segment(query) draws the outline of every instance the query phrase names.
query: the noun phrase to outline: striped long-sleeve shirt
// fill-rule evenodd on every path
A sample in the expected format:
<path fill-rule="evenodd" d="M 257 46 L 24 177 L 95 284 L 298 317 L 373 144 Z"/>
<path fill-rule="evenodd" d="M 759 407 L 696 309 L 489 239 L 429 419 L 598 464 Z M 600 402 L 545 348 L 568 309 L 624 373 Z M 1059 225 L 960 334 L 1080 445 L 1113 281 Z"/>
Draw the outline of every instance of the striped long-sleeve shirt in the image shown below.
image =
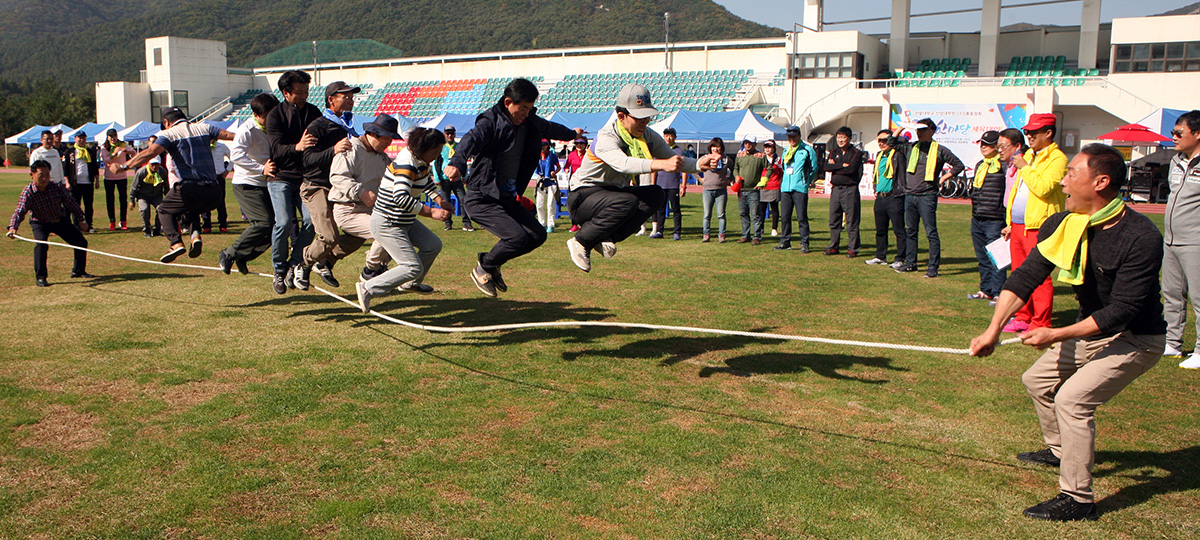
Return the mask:
<path fill-rule="evenodd" d="M 408 148 L 404 148 L 388 166 L 380 185 L 378 197 L 372 212 L 381 214 L 389 223 L 400 226 L 407 226 L 413 223 L 422 205 L 420 198 L 422 193 L 432 195 L 436 193 L 437 186 L 431 174 L 432 170 L 429 164 L 412 155 Z"/>

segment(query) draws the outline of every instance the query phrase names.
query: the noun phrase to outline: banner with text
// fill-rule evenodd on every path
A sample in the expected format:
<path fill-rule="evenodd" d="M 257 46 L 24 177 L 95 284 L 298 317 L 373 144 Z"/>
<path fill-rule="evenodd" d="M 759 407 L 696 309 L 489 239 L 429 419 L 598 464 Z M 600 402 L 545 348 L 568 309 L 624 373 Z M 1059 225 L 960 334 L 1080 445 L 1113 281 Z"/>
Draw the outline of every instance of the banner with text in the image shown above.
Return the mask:
<path fill-rule="evenodd" d="M 916 140 L 915 130 L 908 127 L 922 118 L 931 118 L 938 126 L 935 140 L 952 151 L 967 167 L 966 176 L 970 177 L 972 169 L 982 157 L 979 152 L 977 142 L 983 133 L 990 130 L 1000 131 L 1007 128 L 1021 128 L 1027 123 L 1027 105 L 1023 104 L 892 104 L 890 108 L 890 126 L 892 130 L 903 129 L 903 134 L 911 140 Z"/>

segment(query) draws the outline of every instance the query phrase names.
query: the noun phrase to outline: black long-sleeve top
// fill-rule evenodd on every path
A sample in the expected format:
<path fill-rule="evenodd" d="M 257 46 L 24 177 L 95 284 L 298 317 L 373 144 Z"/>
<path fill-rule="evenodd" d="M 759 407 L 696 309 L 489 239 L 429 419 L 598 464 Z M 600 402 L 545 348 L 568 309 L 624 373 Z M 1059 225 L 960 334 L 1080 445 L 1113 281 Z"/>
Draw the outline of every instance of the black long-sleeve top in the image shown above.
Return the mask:
<path fill-rule="evenodd" d="M 329 178 L 332 161 L 335 154 L 334 147 L 338 142 L 348 137 L 347 130 L 336 123 L 323 116 L 313 121 L 306 130 L 317 139 L 316 143 L 308 148 L 303 152 L 304 180 L 311 183 L 331 187 Z"/>
<path fill-rule="evenodd" d="M 939 144 L 935 165 L 935 172 L 932 181 L 925 181 L 928 152 L 932 143 L 924 142 L 915 142 L 910 144 L 903 150 L 909 154 L 915 146 L 917 151 L 915 172 L 907 173 L 907 168 L 912 167 L 911 155 L 906 163 L 905 190 L 906 195 L 936 195 L 939 190 L 939 179 L 948 163 L 951 167 L 951 176 L 957 176 L 965 170 L 965 166 L 957 156 L 944 145 Z"/>
<path fill-rule="evenodd" d="M 831 173 L 831 184 L 837 186 L 857 186 L 862 176 L 863 158 L 863 152 L 852 146 L 847 146 L 846 148 L 836 147 L 828 153 L 826 159 L 825 170 Z"/>
<path fill-rule="evenodd" d="M 1158 228 L 1145 216 L 1127 208 L 1117 224 L 1105 230 L 1102 226 L 1088 229 L 1088 255 L 1083 284 L 1073 287 L 1080 306 L 1077 322 L 1092 317 L 1099 327 L 1102 336 L 1111 336 L 1126 330 L 1139 335 L 1165 335 L 1166 327 L 1161 300 L 1159 275 L 1163 256 L 1163 240 Z M 1022 265 L 1013 272 L 1003 286 L 1026 302 L 1032 292 L 1056 267 L 1035 248 Z M 1068 212 L 1061 212 L 1048 218 L 1038 232 L 1038 241 L 1043 241 L 1057 229 Z"/>
<path fill-rule="evenodd" d="M 296 150 L 295 146 L 301 139 L 307 127 L 315 120 L 322 117 L 321 111 L 314 105 L 306 103 L 301 107 L 297 107 L 284 100 L 269 113 L 264 123 L 264 130 L 270 142 L 270 157 L 278 169 L 275 177 L 298 184 L 303 179 L 304 169 L 301 152 Z"/>

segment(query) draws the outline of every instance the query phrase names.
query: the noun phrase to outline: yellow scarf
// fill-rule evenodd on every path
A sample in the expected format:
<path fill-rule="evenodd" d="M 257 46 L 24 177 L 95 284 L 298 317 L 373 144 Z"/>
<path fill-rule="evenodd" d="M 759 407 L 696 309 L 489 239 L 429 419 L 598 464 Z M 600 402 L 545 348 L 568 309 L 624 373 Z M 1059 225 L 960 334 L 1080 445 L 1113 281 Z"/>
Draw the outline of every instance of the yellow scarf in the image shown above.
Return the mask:
<path fill-rule="evenodd" d="M 924 181 L 931 182 L 935 181 L 935 176 L 937 169 L 937 158 L 939 150 L 939 144 L 935 141 L 931 141 L 927 156 L 927 161 Z M 913 143 L 911 148 L 907 170 L 908 173 L 916 173 L 917 164 L 919 155 L 918 143 Z"/>
<path fill-rule="evenodd" d="M 1001 165 L 999 156 L 991 158 L 985 158 L 979 167 L 975 171 L 973 186 L 977 189 L 982 188 L 986 174 L 993 174 L 1000 171 Z"/>
<path fill-rule="evenodd" d="M 81 159 L 85 162 L 91 163 L 93 160 L 87 147 L 86 144 L 83 145 L 75 144 L 76 154 L 76 159 L 79 160 Z"/>
<path fill-rule="evenodd" d="M 160 173 L 156 172 L 155 169 L 151 168 L 147 164 L 146 169 L 146 174 L 143 180 L 143 182 L 152 186 L 157 186 L 166 180 L 164 180 Z"/>
<path fill-rule="evenodd" d="M 448 157 L 453 158 L 455 154 L 457 142 L 449 142 L 445 145 L 448 147 Z"/>
<path fill-rule="evenodd" d="M 895 153 L 895 149 L 890 149 L 881 156 L 886 160 L 886 167 L 884 173 L 884 178 L 894 179 L 894 161 L 893 157 Z"/>
<path fill-rule="evenodd" d="M 1057 278 L 1061 282 L 1072 285 L 1083 285 L 1088 247 L 1087 229 L 1102 225 L 1121 215 L 1125 207 L 1124 201 L 1118 196 L 1102 209 L 1094 214 L 1090 215 L 1075 213 L 1069 213 L 1050 237 L 1037 244 L 1038 251 L 1048 260 L 1060 268 Z"/>
<path fill-rule="evenodd" d="M 614 122 L 616 132 L 620 138 L 626 145 L 626 153 L 631 157 L 643 159 L 653 159 L 647 142 L 644 137 L 635 137 L 618 121 Z M 636 180 L 639 175 L 635 174 L 631 177 Z"/>
<path fill-rule="evenodd" d="M 104 143 L 109 146 L 108 147 L 109 154 L 115 158 L 121 151 L 125 150 L 126 146 L 125 142 L 119 141 L 115 144 Z"/>

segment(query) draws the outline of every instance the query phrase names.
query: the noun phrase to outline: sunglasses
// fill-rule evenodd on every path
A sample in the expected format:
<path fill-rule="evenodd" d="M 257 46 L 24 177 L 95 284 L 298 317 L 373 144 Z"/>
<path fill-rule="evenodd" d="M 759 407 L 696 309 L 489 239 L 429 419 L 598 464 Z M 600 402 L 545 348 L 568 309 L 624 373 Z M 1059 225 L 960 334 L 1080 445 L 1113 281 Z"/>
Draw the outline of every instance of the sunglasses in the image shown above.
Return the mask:
<path fill-rule="evenodd" d="M 1043 129 L 1039 129 L 1035 130 L 1023 130 L 1024 134 L 1029 137 L 1031 137 L 1037 135 L 1037 134 L 1047 132 L 1047 130 Z"/>
<path fill-rule="evenodd" d="M 877 141 L 879 143 L 887 143 L 885 142 L 889 139 L 887 138 L 878 138 Z"/>
<path fill-rule="evenodd" d="M 1177 129 L 1175 129 L 1170 132 L 1173 137 L 1182 137 L 1186 132 L 1183 130 Z"/>

